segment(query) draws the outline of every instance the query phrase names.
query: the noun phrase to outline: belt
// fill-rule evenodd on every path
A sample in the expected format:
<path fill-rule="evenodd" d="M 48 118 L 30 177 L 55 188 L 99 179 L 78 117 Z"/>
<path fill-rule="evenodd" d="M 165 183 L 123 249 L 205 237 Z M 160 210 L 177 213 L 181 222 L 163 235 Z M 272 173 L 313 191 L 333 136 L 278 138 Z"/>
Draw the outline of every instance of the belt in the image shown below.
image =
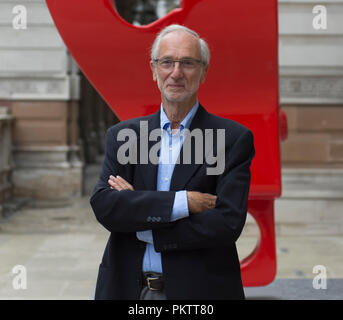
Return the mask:
<path fill-rule="evenodd" d="M 143 284 L 148 287 L 149 290 L 156 291 L 162 291 L 164 282 L 163 284 L 162 274 L 153 272 L 146 272 L 144 273 L 143 274 Z"/>

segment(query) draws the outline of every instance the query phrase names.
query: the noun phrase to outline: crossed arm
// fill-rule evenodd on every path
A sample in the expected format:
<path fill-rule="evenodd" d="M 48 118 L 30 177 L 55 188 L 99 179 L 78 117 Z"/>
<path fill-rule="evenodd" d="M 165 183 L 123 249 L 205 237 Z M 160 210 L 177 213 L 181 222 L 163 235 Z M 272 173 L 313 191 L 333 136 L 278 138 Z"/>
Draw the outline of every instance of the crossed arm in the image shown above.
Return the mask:
<path fill-rule="evenodd" d="M 187 202 L 190 215 L 191 214 L 196 214 L 215 207 L 217 196 L 207 193 L 203 193 L 195 191 L 187 191 Z M 118 175 L 115 177 L 112 175 L 110 175 L 108 182 L 111 188 L 118 191 L 125 190 L 129 190 L 133 191 L 134 189 L 132 185 L 123 178 Z"/>
<path fill-rule="evenodd" d="M 115 141 L 112 133 L 108 130 L 106 141 L 106 153 L 100 180 L 96 186 L 90 201 L 94 212 L 98 221 L 111 232 L 134 232 L 148 230 L 152 230 L 155 250 L 158 251 L 201 248 L 229 244 L 237 240 L 243 228 L 246 217 L 250 180 L 250 165 L 255 153 L 252 133 L 247 130 L 240 135 L 232 146 L 225 151 L 226 166 L 223 174 L 217 178 L 216 196 L 194 191 L 187 191 L 187 201 L 190 214 L 187 218 L 172 221 L 171 217 L 176 191 L 135 190 L 128 181 L 132 173 L 125 170 L 130 170 L 130 166 L 122 166 L 117 162 L 116 153 L 117 147 L 112 145 Z M 152 213 L 158 213 L 157 221 L 149 219 Z"/>

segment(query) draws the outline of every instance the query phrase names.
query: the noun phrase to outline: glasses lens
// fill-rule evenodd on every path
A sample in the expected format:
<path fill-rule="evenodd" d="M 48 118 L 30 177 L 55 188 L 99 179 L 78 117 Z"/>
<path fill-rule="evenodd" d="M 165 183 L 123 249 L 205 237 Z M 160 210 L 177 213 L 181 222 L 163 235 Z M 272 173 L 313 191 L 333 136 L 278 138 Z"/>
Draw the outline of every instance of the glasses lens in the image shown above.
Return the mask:
<path fill-rule="evenodd" d="M 186 69 L 194 69 L 196 67 L 197 63 L 195 60 L 190 59 L 186 59 L 181 61 L 182 66 Z"/>
<path fill-rule="evenodd" d="M 173 60 L 169 59 L 161 59 L 163 60 L 159 60 L 158 63 L 161 68 L 166 69 L 171 69 L 173 65 Z"/>

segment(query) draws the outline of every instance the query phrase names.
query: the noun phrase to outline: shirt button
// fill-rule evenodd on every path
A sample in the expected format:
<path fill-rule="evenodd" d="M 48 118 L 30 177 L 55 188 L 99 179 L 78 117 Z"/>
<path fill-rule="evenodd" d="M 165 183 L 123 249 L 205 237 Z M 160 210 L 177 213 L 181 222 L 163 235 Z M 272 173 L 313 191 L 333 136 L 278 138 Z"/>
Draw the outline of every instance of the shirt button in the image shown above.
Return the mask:
<path fill-rule="evenodd" d="M 174 149 L 171 147 L 169 147 L 169 150 L 172 151 Z"/>
<path fill-rule="evenodd" d="M 163 179 L 166 181 L 170 180 L 166 177 L 166 178 Z"/>

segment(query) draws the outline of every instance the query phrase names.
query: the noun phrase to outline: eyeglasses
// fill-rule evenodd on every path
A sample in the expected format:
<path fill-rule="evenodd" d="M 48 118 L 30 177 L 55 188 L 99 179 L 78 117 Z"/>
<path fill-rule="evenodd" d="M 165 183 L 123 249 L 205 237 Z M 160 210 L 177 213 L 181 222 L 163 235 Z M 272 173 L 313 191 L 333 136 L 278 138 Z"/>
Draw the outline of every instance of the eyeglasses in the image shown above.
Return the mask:
<path fill-rule="evenodd" d="M 195 69 L 198 65 L 199 64 L 204 64 L 201 60 L 191 59 L 189 58 L 187 59 L 176 60 L 165 58 L 163 59 L 154 59 L 154 61 L 157 65 L 159 67 L 163 70 L 166 71 L 171 71 L 174 67 L 176 62 L 180 62 L 180 67 L 184 70 L 188 70 L 190 71 Z"/>

